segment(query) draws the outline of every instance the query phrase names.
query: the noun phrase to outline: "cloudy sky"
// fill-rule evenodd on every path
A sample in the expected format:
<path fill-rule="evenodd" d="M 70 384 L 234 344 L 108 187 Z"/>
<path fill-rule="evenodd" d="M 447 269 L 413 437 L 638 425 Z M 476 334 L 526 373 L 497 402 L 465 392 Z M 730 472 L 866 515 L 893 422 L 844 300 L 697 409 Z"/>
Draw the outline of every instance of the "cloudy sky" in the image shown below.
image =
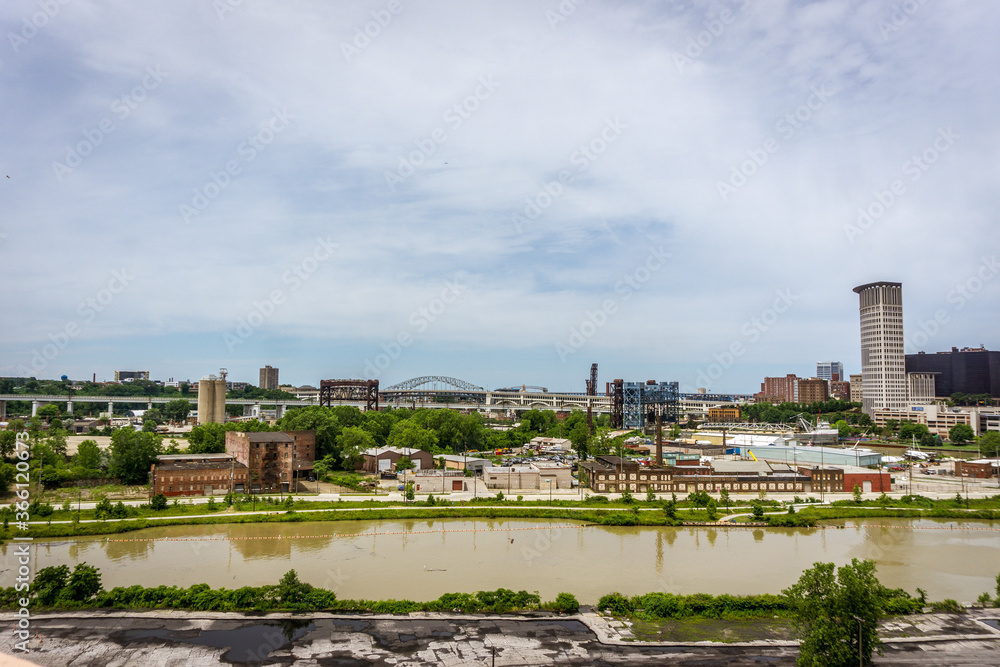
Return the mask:
<path fill-rule="evenodd" d="M 684 390 L 755 392 L 764 375 L 813 375 L 816 361 L 833 360 L 860 372 L 856 285 L 881 280 L 902 282 L 908 351 L 1000 344 L 997 250 L 1000 7 L 985 2 L 742 0 L 655 2 L 512 0 L 490 2 L 195 0 L 154 1 L 8 0 L 0 6 L 0 319 L 0 375 L 109 379 L 116 369 L 147 369 L 157 378 L 195 379 L 226 366 L 232 379 L 252 381 L 265 363 L 280 368 L 282 382 L 317 384 L 321 378 L 376 377 L 385 385 L 422 375 L 454 376 L 489 388 L 525 384 L 581 392 L 592 361 L 600 363 L 600 379 L 678 380 Z"/>

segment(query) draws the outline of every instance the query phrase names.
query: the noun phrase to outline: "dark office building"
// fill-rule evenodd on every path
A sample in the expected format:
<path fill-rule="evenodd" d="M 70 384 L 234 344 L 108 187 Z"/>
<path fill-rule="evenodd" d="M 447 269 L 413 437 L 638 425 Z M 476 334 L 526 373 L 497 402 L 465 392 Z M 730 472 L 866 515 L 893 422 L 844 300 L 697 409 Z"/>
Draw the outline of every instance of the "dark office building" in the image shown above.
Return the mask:
<path fill-rule="evenodd" d="M 935 379 L 935 393 L 937 397 L 947 397 L 954 393 L 979 394 L 989 394 L 995 397 L 1000 397 L 1000 351 L 989 351 L 982 348 L 965 348 L 959 349 L 953 347 L 950 352 L 907 354 L 905 358 L 905 368 L 907 373 L 916 372 L 929 372 L 938 373 Z"/>

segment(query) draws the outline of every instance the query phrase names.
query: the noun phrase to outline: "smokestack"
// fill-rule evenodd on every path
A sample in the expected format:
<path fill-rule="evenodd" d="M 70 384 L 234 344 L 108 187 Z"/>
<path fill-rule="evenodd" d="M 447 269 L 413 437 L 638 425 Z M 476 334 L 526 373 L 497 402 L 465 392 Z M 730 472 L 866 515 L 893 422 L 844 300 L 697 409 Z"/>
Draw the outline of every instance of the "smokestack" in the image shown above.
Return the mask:
<path fill-rule="evenodd" d="M 662 421 L 662 417 L 661 410 L 657 409 L 656 414 L 656 466 L 662 466 L 663 460 Z"/>

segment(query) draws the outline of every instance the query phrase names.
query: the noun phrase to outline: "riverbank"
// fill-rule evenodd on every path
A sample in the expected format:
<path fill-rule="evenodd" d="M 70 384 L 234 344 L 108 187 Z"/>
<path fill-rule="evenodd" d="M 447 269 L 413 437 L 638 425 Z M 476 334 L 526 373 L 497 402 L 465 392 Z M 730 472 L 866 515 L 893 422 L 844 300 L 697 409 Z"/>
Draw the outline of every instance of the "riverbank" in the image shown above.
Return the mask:
<path fill-rule="evenodd" d="M 182 505 L 169 507 L 161 513 L 145 508 L 137 518 L 94 519 L 91 509 L 80 514 L 59 509 L 43 521 L 30 521 L 25 531 L 8 521 L 0 533 L 0 542 L 15 537 L 42 538 L 121 534 L 156 526 L 199 525 L 320 521 L 462 518 L 519 518 L 562 519 L 594 524 L 627 526 L 738 525 L 751 520 L 758 527 L 764 524 L 776 527 L 813 527 L 825 521 L 850 518 L 928 518 L 1000 520 L 1000 496 L 982 499 L 934 500 L 920 496 L 906 496 L 898 499 L 865 500 L 860 502 L 841 500 L 831 504 L 805 503 L 794 505 L 794 512 L 774 501 L 760 503 L 765 516 L 753 517 L 747 503 L 732 503 L 725 512 L 721 506 L 713 517 L 707 509 L 684 502 L 670 515 L 663 502 L 583 501 L 500 501 L 495 498 L 477 502 L 424 501 L 420 503 L 305 501 L 265 505 L 268 509 L 253 511 L 217 510 L 206 514 L 203 506 Z"/>

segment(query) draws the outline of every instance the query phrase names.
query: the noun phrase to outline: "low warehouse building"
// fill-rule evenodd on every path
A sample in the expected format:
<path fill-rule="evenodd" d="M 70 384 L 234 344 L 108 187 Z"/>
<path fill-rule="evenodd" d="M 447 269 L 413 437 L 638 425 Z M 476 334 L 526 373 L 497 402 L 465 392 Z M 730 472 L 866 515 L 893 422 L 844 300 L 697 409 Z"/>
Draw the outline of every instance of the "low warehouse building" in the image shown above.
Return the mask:
<path fill-rule="evenodd" d="M 407 448 L 382 447 L 365 450 L 362 454 L 362 458 L 358 463 L 355 469 L 373 473 L 395 471 L 398 460 L 404 457 L 408 458 L 413 464 L 413 470 L 431 469 L 435 468 L 435 461 L 433 456 L 426 451 Z"/>
<path fill-rule="evenodd" d="M 229 454 L 196 454 L 192 455 L 162 455 L 157 457 L 157 462 L 151 466 L 150 477 L 150 497 L 160 493 L 165 496 L 224 495 L 230 492 L 241 493 L 246 491 L 249 480 L 249 469 Z"/>

